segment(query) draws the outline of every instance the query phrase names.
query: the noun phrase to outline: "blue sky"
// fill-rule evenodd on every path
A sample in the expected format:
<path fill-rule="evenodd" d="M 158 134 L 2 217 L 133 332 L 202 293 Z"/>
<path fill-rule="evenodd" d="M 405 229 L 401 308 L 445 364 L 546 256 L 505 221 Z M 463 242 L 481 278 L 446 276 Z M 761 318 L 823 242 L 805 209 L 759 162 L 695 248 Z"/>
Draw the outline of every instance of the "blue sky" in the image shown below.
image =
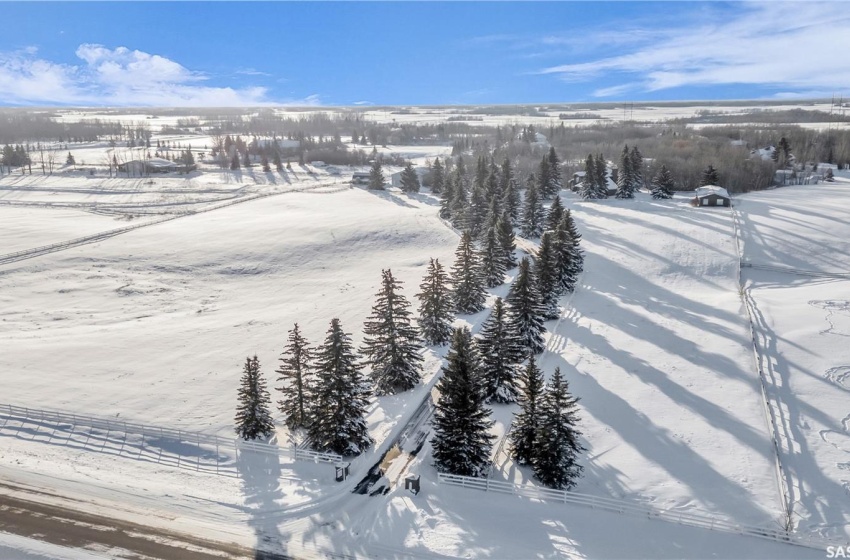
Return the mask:
<path fill-rule="evenodd" d="M 3 32 L 0 36 L 0 104 L 13 105 L 217 106 L 275 104 L 312 105 L 411 105 L 819 97 L 850 93 L 850 12 L 844 3 L 740 2 L 376 2 L 180 2 L 176 3 L 142 2 L 24 2 L 3 4 Z"/>

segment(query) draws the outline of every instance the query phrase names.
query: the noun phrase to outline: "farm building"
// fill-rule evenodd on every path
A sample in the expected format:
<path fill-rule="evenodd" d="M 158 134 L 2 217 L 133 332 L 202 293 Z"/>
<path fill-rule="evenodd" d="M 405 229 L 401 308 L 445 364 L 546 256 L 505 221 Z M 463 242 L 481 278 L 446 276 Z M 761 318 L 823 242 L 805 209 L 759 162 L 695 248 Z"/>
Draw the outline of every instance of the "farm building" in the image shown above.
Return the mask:
<path fill-rule="evenodd" d="M 354 172 L 351 179 L 351 184 L 368 184 L 370 180 L 370 172 L 365 171 L 363 172 Z"/>
<path fill-rule="evenodd" d="M 133 160 L 118 164 L 118 172 L 128 172 L 132 174 L 137 175 L 156 173 L 183 172 L 191 171 L 196 169 L 196 164 L 189 165 L 160 158 L 150 158 L 143 160 Z"/>
<path fill-rule="evenodd" d="M 691 202 L 696 206 L 722 206 L 727 207 L 731 206 L 731 200 L 729 195 L 725 188 L 713 185 L 698 187 L 695 191 L 695 196 Z"/>

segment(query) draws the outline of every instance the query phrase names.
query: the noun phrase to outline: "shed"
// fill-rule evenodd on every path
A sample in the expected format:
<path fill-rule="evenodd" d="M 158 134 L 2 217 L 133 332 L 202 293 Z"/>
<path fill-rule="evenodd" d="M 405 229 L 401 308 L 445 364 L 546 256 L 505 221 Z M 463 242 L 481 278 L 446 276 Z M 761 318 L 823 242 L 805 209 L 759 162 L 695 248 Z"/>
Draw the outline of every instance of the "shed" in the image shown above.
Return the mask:
<path fill-rule="evenodd" d="M 366 171 L 360 172 L 354 172 L 352 176 L 351 183 L 354 184 L 368 184 L 370 180 L 370 172 Z"/>
<path fill-rule="evenodd" d="M 715 185 L 709 185 L 700 187 L 695 190 L 695 196 L 691 201 L 696 206 L 722 206 L 727 207 L 731 206 L 731 199 L 726 189 Z"/>

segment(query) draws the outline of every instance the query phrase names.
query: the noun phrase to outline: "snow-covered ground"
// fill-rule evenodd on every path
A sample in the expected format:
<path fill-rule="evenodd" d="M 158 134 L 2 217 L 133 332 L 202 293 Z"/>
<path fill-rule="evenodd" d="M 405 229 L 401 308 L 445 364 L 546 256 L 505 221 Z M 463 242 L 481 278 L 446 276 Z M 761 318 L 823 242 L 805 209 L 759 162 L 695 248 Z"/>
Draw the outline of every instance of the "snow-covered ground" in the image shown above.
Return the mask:
<path fill-rule="evenodd" d="M 795 520 L 802 529 L 833 538 L 850 538 L 850 423 L 850 350 L 847 343 L 850 336 L 850 226 L 845 215 L 850 199 L 850 178 L 840 176 L 835 183 L 789 187 L 737 197 L 736 208 L 741 217 L 744 258 L 753 266 L 742 269 L 754 312 L 759 345 L 765 357 L 762 364 L 770 384 L 770 395 L 779 402 L 776 410 L 782 454 Z M 760 267 L 780 267 L 790 271 L 766 270 Z"/>
<path fill-rule="evenodd" d="M 142 215 L 162 204 L 204 207 L 258 193 L 275 195 L 143 228 L 99 242 L 0 267 L 0 381 L 3 401 L 232 436 L 235 390 L 245 357 L 257 353 L 270 386 L 287 331 L 296 320 L 311 343 L 321 343 L 331 317 L 338 317 L 357 344 L 384 267 L 392 269 L 412 302 L 430 256 L 450 265 L 458 236 L 437 218 L 436 200 L 429 196 L 341 188 L 340 180 L 299 170 L 292 175 L 207 170 L 187 177 L 92 179 L 82 175 L 0 179 L 0 198 L 20 205 L 0 206 L 2 254 L 118 227 L 129 222 L 84 211 L 94 202 Z M 730 210 L 691 208 L 683 199 L 585 202 L 563 193 L 584 235 L 586 270 L 560 321 L 546 323 L 551 332 L 541 363 L 548 375 L 559 366 L 581 400 L 586 470 L 577 490 L 680 511 L 709 513 L 753 525 L 776 528 L 781 515 L 781 501 L 737 277 L 737 257 Z M 272 469 L 276 479 L 224 478 L 21 439 L 0 438 L 0 480 L 34 477 L 33 486 L 54 484 L 70 495 L 88 492 L 110 502 L 122 495 L 136 515 L 158 508 L 174 512 L 187 530 L 225 534 L 232 541 L 254 546 L 263 534 L 287 538 L 287 552 L 308 556 L 320 549 L 356 555 L 506 557 L 804 557 L 812 551 L 663 523 L 437 485 L 427 446 L 411 468 L 423 476 L 423 493 L 413 498 L 396 488 L 387 498 L 352 495 L 332 481 L 329 466 L 283 464 Z M 845 536 L 847 471 L 846 396 L 849 358 L 837 350 L 850 331 L 850 313 L 839 281 L 752 271 L 752 295 L 771 328 L 777 354 L 794 373 L 785 391 L 797 434 L 791 467 L 802 484 L 796 511 L 802 531 Z M 744 226 L 745 254 L 754 263 L 777 263 L 808 270 L 847 271 L 847 232 L 835 228 L 850 192 L 845 184 L 783 189 L 737 198 Z M 428 391 L 424 385 L 411 393 L 377 399 L 367 417 L 380 446 L 411 415 Z M 534 483 L 502 453 L 496 457 L 496 479 Z M 513 407 L 494 406 L 497 435 L 510 424 Z M 439 369 L 442 352 L 426 351 L 426 381 Z M 358 476 L 377 459 L 374 449 L 353 467 Z M 477 329 L 486 313 L 459 319 Z M 410 147 L 421 159 L 444 151 Z M 63 209 L 38 207 L 51 199 L 67 204 Z"/>

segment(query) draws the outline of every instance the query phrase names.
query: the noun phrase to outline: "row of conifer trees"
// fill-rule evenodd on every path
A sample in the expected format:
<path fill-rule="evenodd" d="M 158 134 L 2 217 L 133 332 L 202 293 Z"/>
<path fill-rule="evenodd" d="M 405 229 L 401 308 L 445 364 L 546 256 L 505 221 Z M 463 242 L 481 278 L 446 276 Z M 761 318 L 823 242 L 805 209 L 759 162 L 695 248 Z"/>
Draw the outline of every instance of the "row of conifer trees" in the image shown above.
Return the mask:
<path fill-rule="evenodd" d="M 521 401 L 522 411 L 517 417 L 516 434 L 526 434 L 513 445 L 518 462 L 531 464 L 543 483 L 567 488 L 580 470 L 574 459 L 581 450 L 575 429 L 575 399 L 569 396 L 566 383 L 557 371 L 548 390 L 526 382 L 530 371 L 537 371 L 533 356 L 543 350 L 544 320 L 556 318 L 558 296 L 572 291 L 583 264 L 579 233 L 571 216 L 556 195 L 548 213 L 540 212 L 542 240 L 533 261 L 524 257 L 505 301 L 498 298 L 478 337 L 472 338 L 468 330 L 453 329 L 454 313 L 476 313 L 484 308 L 487 287 L 494 287 L 504 282 L 506 270 L 515 267 L 513 222 L 495 220 L 476 241 L 471 231 L 463 231 L 450 275 L 436 259 L 432 259 L 420 288 L 418 328 L 412 324 L 409 304 L 401 293 L 401 284 L 388 269 L 382 272 L 382 286 L 371 314 L 364 327 L 365 338 L 358 357 L 337 318 L 332 321 L 323 345 L 313 351 L 296 325 L 292 330 L 278 370 L 281 396 L 279 407 L 290 430 L 304 429 L 313 449 L 349 455 L 358 453 L 373 444 L 364 420 L 368 396 L 395 393 L 413 388 L 421 380 L 421 341 L 433 345 L 452 344 L 440 384 L 442 394 L 435 422 L 434 454 L 439 469 L 458 474 L 480 474 L 479 461 L 471 458 L 460 439 L 448 446 L 442 444 L 447 433 L 468 433 L 469 423 L 488 416 L 485 408 L 470 416 L 450 403 L 481 408 L 486 402 L 507 403 Z M 239 395 L 236 432 L 246 439 L 268 436 L 273 432 L 269 398 L 256 357 L 247 359 Z M 459 356 L 468 362 L 463 368 L 471 385 L 455 396 L 453 387 L 465 382 L 452 378 Z M 475 431 L 481 453 L 489 454 L 487 429 Z M 530 427 L 557 425 L 572 427 L 553 432 Z M 370 379 L 362 373 L 363 365 L 371 368 Z M 466 455 L 469 460 L 463 467 L 457 462 Z M 548 397 L 552 402 L 548 409 L 541 404 Z M 475 396 L 462 396 L 464 391 L 474 391 Z M 553 470 L 552 465 L 564 463 L 565 467 Z M 528 367 L 520 365 L 528 357 Z"/>

